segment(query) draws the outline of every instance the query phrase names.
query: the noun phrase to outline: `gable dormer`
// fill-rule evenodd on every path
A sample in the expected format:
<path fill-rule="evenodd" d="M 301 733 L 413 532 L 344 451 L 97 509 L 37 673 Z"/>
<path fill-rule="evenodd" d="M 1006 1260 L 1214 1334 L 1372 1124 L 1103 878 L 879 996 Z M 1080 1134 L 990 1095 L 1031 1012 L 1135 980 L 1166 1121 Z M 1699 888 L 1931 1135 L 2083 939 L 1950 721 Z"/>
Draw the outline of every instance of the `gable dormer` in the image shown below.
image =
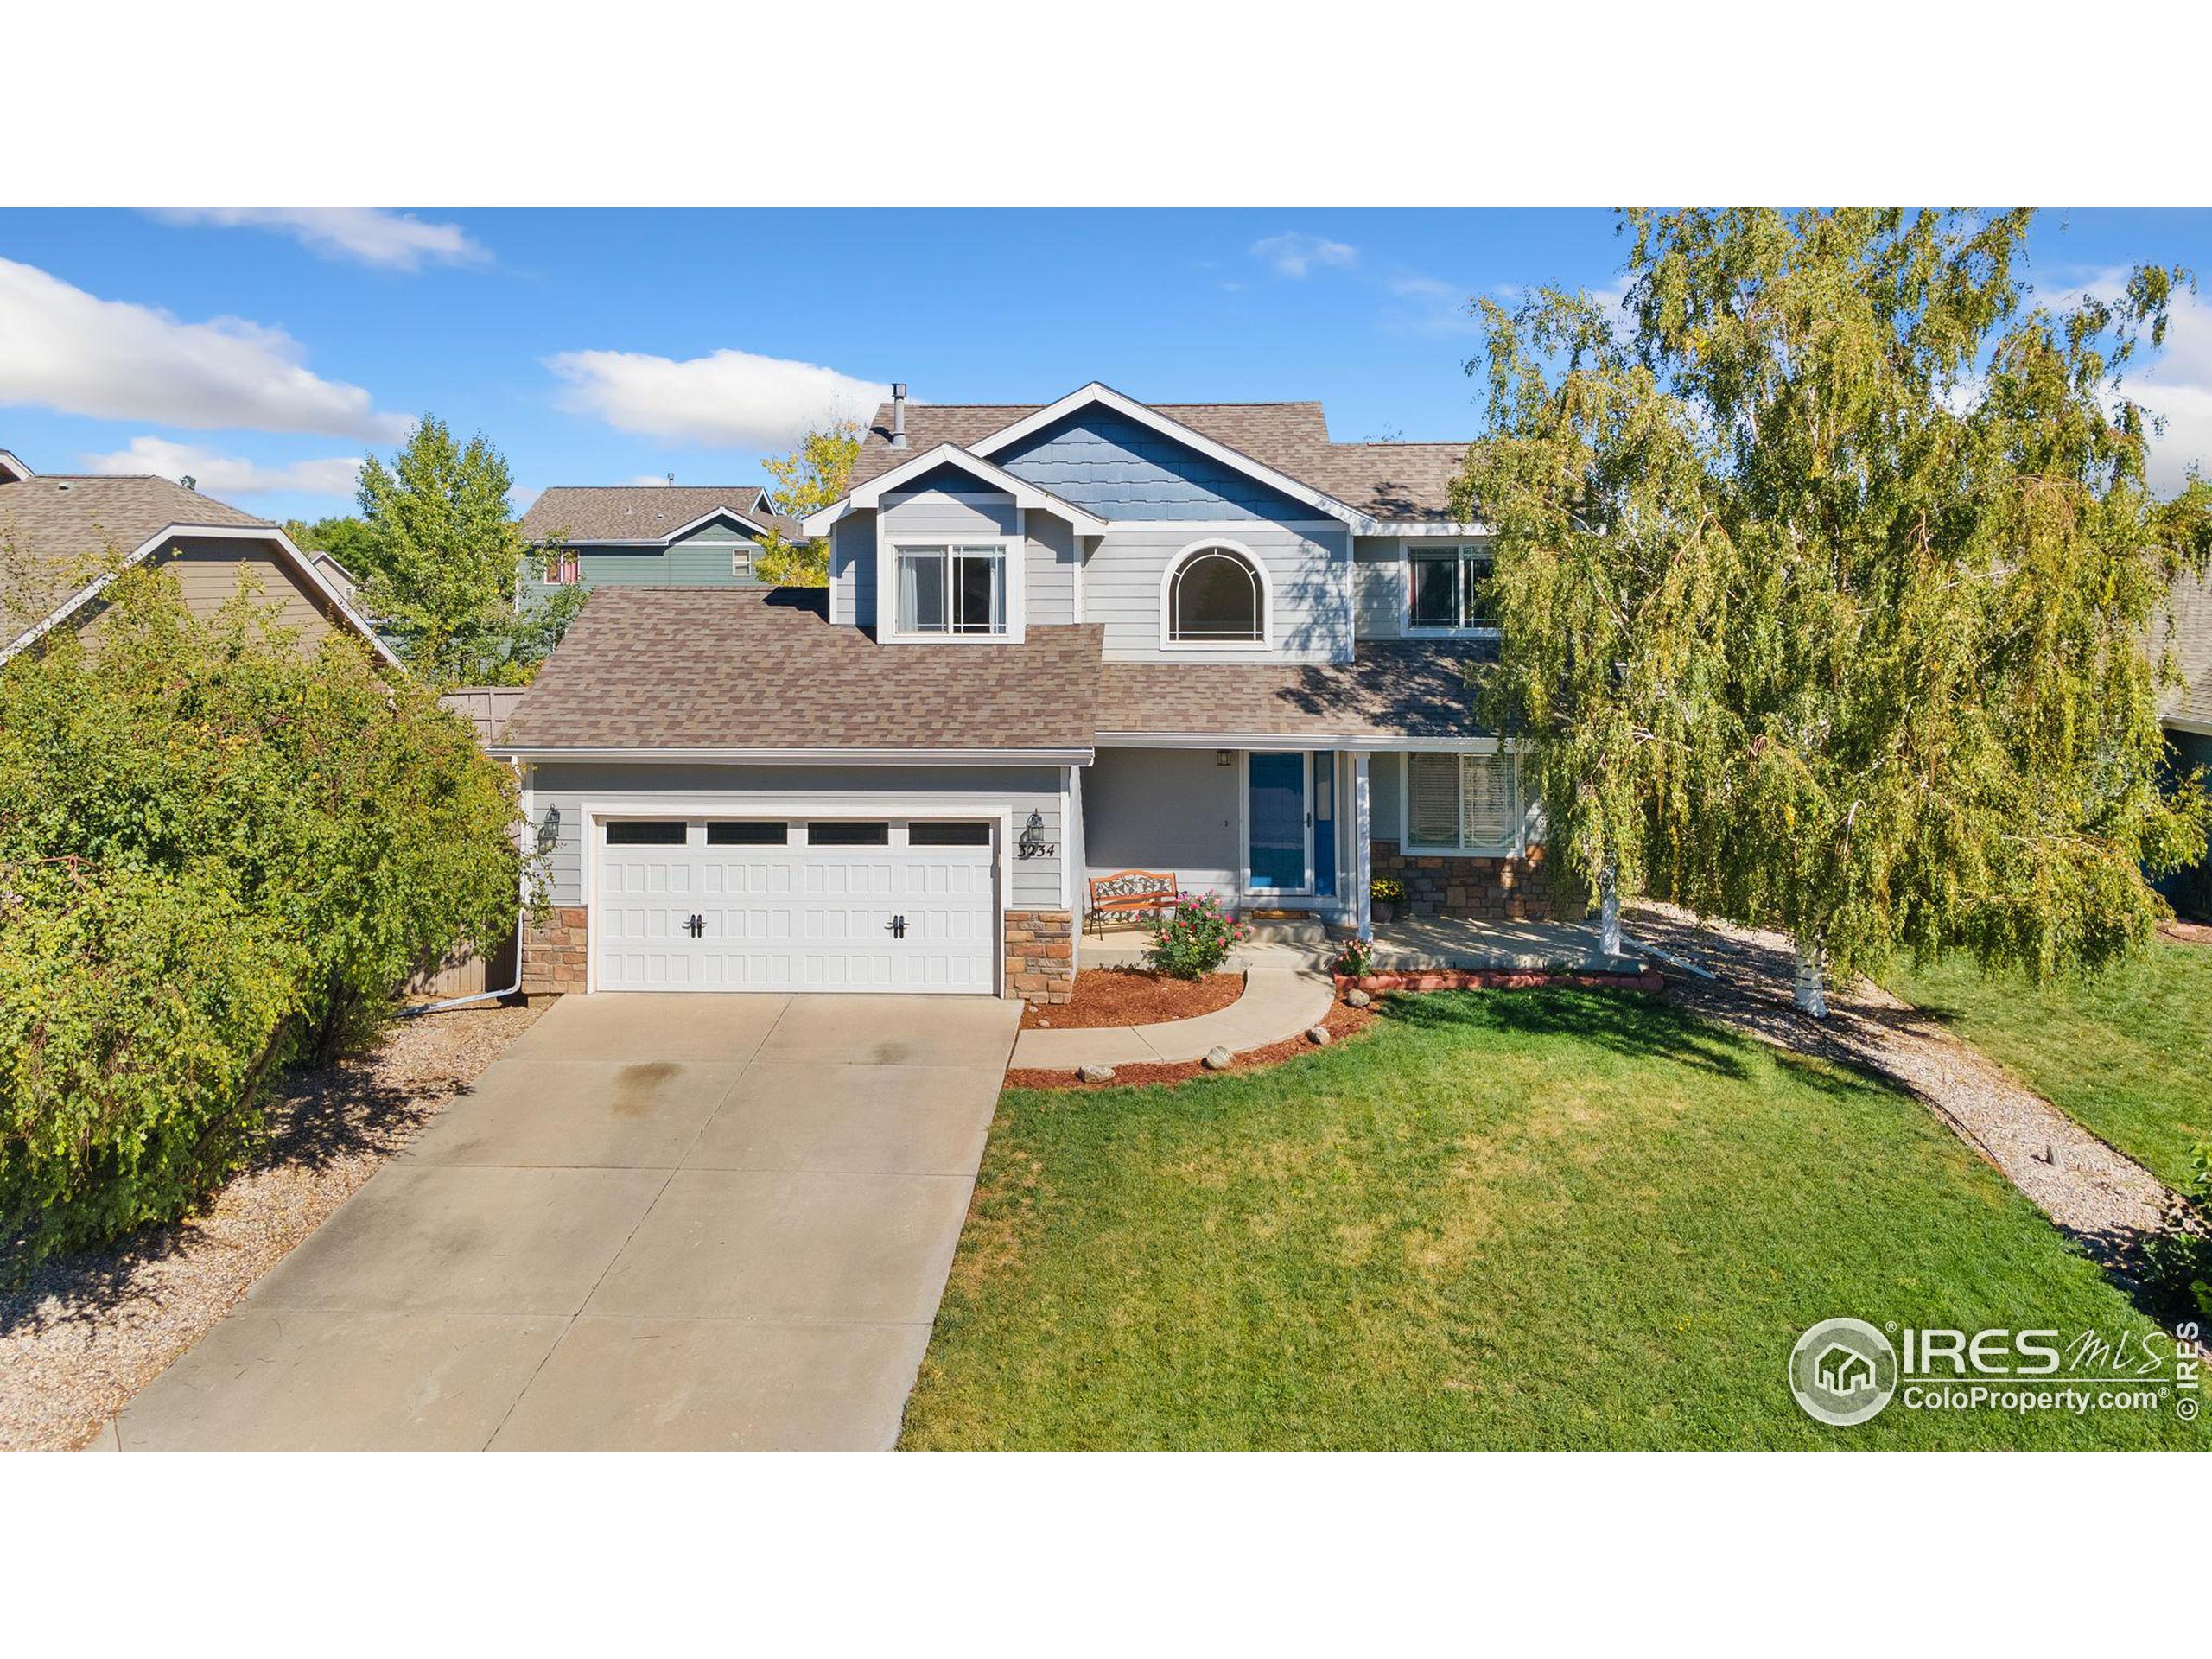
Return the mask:
<path fill-rule="evenodd" d="M 1080 538 L 1103 536 L 1105 521 L 1027 480 L 949 442 L 923 452 L 858 486 L 842 499 L 804 522 L 807 534 L 831 537 L 831 620 L 874 627 L 879 640 L 892 644 L 1020 643 L 1033 613 L 1030 588 L 1065 586 L 1071 600 L 1042 607 L 1044 620 L 1069 621 Z"/>

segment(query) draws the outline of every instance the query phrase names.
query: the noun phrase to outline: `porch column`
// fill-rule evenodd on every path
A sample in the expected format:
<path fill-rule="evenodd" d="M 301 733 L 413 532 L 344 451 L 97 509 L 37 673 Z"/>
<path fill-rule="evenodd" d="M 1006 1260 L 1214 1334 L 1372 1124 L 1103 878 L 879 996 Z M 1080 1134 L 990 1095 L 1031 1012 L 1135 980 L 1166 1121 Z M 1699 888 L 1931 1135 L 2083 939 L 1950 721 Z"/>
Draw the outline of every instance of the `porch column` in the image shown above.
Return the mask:
<path fill-rule="evenodd" d="M 1354 822 L 1355 839 L 1353 868 L 1357 938 L 1363 942 L 1372 942 L 1371 854 L 1370 849 L 1371 815 L 1370 760 L 1364 751 L 1354 753 Z"/>

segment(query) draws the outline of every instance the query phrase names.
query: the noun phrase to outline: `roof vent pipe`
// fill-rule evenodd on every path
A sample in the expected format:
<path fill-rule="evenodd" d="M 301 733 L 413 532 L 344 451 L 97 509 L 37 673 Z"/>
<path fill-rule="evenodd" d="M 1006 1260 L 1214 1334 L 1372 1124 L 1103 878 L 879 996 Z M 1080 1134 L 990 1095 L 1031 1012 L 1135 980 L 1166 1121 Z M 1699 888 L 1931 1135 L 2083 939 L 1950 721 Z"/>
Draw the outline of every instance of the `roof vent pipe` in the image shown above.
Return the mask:
<path fill-rule="evenodd" d="M 893 383 L 892 389 L 892 427 L 889 446 L 892 449 L 902 450 L 907 448 L 905 422 L 907 390 L 906 383 Z"/>

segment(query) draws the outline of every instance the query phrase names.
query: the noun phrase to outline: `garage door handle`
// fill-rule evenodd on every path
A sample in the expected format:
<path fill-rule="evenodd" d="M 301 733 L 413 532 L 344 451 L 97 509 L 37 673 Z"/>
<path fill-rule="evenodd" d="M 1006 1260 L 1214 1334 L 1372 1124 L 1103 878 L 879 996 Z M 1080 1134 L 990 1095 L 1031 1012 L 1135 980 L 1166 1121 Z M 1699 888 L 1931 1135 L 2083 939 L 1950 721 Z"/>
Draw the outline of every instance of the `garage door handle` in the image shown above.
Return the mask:
<path fill-rule="evenodd" d="M 895 915 L 887 925 L 895 938 L 903 939 L 906 927 L 906 918 L 902 915 Z"/>
<path fill-rule="evenodd" d="M 703 931 L 703 920 L 702 915 L 694 913 L 685 925 L 686 930 L 695 940 L 702 937 Z"/>

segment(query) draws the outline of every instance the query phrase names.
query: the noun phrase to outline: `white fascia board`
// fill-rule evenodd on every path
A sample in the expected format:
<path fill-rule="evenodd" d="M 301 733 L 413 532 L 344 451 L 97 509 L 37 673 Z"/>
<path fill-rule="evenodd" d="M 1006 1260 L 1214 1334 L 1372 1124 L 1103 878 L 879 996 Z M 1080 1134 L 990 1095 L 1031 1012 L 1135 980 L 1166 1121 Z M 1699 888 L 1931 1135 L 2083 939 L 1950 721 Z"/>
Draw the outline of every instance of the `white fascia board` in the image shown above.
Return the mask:
<path fill-rule="evenodd" d="M 884 496 L 944 464 L 957 467 L 1010 497 L 1022 508 L 1044 511 L 1067 520 L 1080 535 L 1104 536 L 1109 527 L 1106 522 L 1051 493 L 1020 479 L 957 445 L 944 442 L 857 486 L 839 500 L 800 521 L 810 537 L 819 537 L 850 511 L 878 508 Z"/>
<path fill-rule="evenodd" d="M 1445 738 L 1368 734 L 1348 735 L 1313 734 L 1281 734 L 1241 733 L 1126 732 L 1101 730 L 1095 734 L 1097 747 L 1189 749 L 1276 750 L 1338 750 L 1381 752 L 1428 751 L 1485 753 L 1515 750 L 1520 746 L 1513 740 L 1486 736 Z"/>
<path fill-rule="evenodd" d="M 171 540 L 182 537 L 263 542 L 275 544 L 293 567 L 369 645 L 374 653 L 392 668 L 404 667 L 400 659 L 377 635 L 372 624 L 358 611 L 334 582 L 324 575 L 282 530 L 273 526 L 201 525 L 181 524 L 168 525 L 128 554 L 118 569 L 109 571 L 70 596 L 44 619 L 0 652 L 0 663 L 4 663 L 93 601 L 123 570 L 136 567 Z"/>
<path fill-rule="evenodd" d="M 1485 537 L 1493 534 L 1492 528 L 1481 521 L 1380 521 L 1381 527 L 1375 531 L 1360 533 L 1409 539 Z"/>
<path fill-rule="evenodd" d="M 2212 736 L 2212 719 L 2202 718 L 2177 713 L 2162 717 L 2161 723 L 2167 729 L 2193 735 Z"/>
<path fill-rule="evenodd" d="M 971 765 L 1017 766 L 1090 765 L 1096 755 L 1092 748 L 1011 749 L 785 749 L 609 747 L 493 745 L 486 752 L 499 758 L 524 760 L 532 762 L 610 762 L 616 763 L 698 762 L 770 765 L 814 765 L 906 766 Z"/>
<path fill-rule="evenodd" d="M 976 455 L 988 457 L 1076 411 L 1093 404 L 1102 404 L 1314 508 L 1363 534 L 1387 534 L 1376 526 L 1381 523 L 1335 498 L 1177 421 L 1101 383 L 1094 382 L 969 446 Z"/>

